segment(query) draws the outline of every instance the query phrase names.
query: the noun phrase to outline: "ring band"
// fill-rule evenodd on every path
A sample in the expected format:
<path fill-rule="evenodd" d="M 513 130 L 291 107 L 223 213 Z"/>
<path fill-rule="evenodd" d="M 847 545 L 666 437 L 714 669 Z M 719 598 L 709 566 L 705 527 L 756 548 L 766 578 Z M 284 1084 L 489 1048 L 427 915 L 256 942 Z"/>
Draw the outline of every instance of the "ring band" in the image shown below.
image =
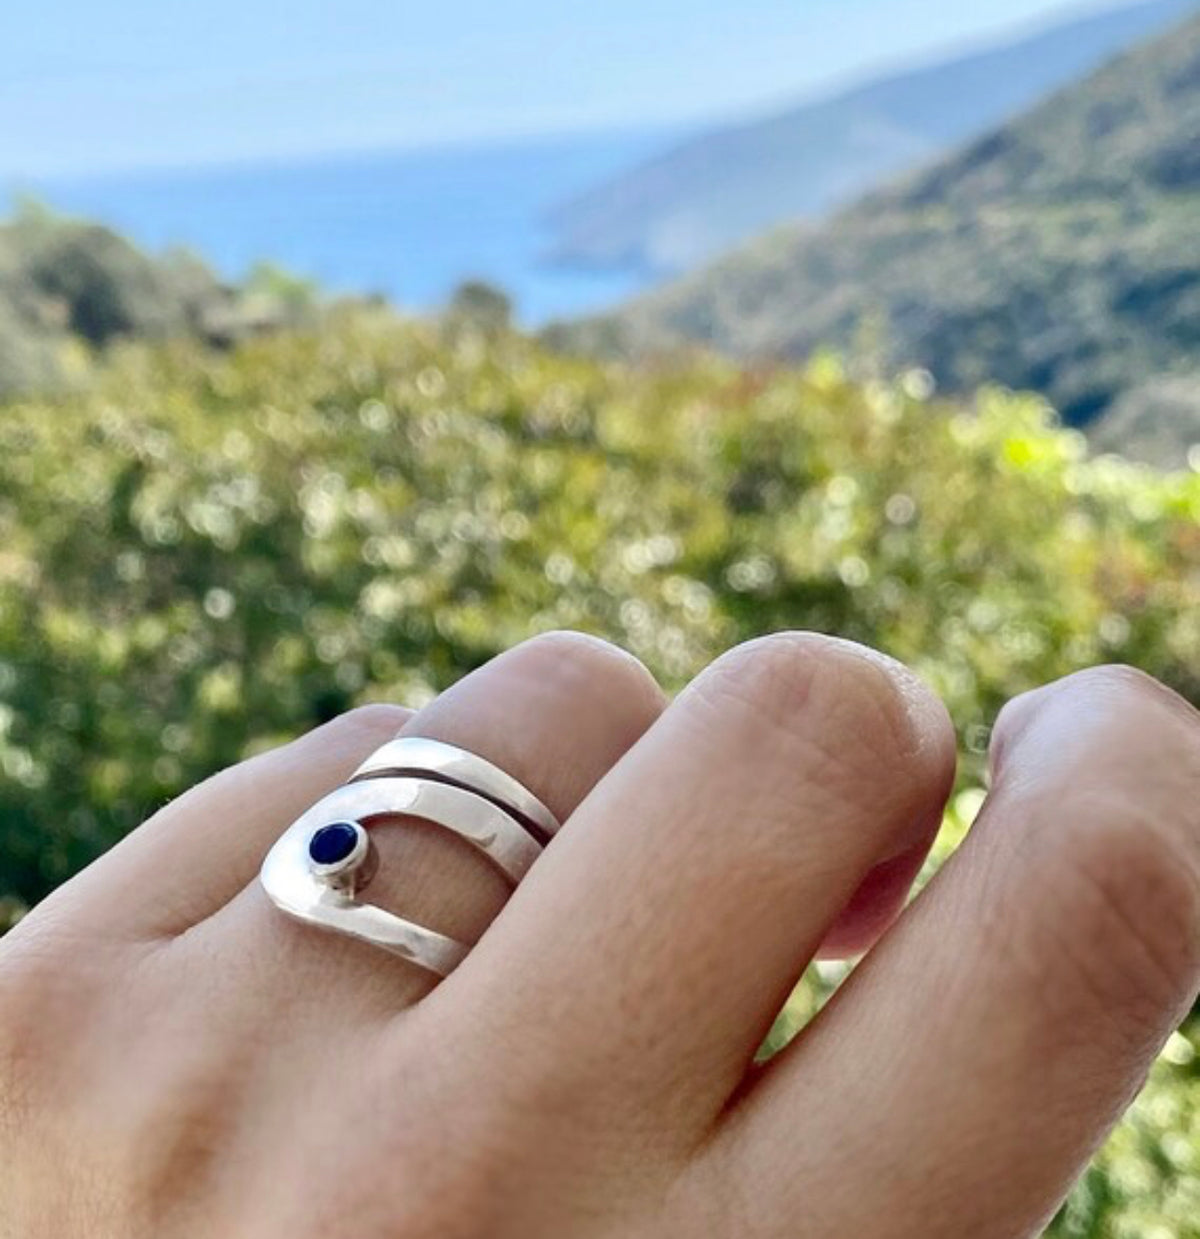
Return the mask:
<path fill-rule="evenodd" d="M 259 879 L 271 902 L 293 918 L 374 944 L 440 976 L 447 976 L 468 953 L 464 944 L 355 897 L 373 874 L 377 855 L 364 826 L 373 819 L 398 814 L 420 817 L 454 832 L 481 852 L 516 887 L 543 849 L 528 823 L 557 822 L 541 802 L 511 776 L 475 755 L 435 741 L 407 738 L 385 745 L 362 764 L 349 781 L 311 806 L 276 841 L 263 863 Z M 485 788 L 457 781 L 468 773 L 482 775 Z"/>
<path fill-rule="evenodd" d="M 369 756 L 350 777 L 350 782 L 381 774 L 396 775 L 412 774 L 440 779 L 468 789 L 500 806 L 514 816 L 543 844 L 558 832 L 560 824 L 552 812 L 531 792 L 512 776 L 489 761 L 460 747 L 424 737 L 401 737 L 386 743 Z"/>

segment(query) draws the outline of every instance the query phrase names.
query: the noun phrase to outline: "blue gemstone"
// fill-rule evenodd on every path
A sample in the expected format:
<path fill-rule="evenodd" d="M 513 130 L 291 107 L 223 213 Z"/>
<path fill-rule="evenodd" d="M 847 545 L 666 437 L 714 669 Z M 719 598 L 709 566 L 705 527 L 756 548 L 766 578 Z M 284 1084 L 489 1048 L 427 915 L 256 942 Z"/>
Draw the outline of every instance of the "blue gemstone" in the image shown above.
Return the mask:
<path fill-rule="evenodd" d="M 342 821 L 323 826 L 311 836 L 309 844 L 309 856 L 314 863 L 325 866 L 339 863 L 351 855 L 358 844 L 358 831 L 353 823 Z"/>

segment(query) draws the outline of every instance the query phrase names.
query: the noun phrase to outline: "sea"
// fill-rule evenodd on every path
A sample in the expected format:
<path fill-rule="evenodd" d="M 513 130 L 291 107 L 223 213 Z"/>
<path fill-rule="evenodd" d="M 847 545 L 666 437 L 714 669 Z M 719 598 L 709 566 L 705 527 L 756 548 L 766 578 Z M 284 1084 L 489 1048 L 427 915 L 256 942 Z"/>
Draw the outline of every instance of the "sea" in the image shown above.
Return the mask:
<path fill-rule="evenodd" d="M 381 294 L 402 308 L 421 313 L 440 307 L 463 280 L 481 279 L 501 287 L 511 297 L 518 321 L 530 327 L 604 308 L 644 288 L 653 276 L 642 270 L 588 270 L 549 264 L 548 212 L 663 148 L 673 136 L 658 131 L 559 137 L 218 167 L 159 170 L 7 183 L 8 195 L 27 194 L 60 211 L 105 222 L 154 252 L 179 244 L 195 251 L 225 277 L 235 279 L 263 260 L 317 282 L 329 294 Z"/>

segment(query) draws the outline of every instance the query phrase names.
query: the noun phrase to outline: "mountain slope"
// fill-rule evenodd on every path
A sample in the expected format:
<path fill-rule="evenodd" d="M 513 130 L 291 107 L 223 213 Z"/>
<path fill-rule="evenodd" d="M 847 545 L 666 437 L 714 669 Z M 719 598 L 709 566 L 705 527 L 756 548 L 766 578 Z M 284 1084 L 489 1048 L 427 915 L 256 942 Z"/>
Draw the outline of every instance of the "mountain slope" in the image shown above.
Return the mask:
<path fill-rule="evenodd" d="M 147 253 L 105 226 L 56 214 L 36 204 L 26 202 L 11 220 L 0 220 L 0 398 L 70 388 L 86 377 L 94 353 L 119 340 L 192 338 L 223 346 L 245 336 L 305 319 L 311 306 L 311 290 L 302 282 L 268 265 L 260 265 L 238 286 L 223 284 L 201 260 L 183 249 L 156 255 Z"/>
<path fill-rule="evenodd" d="M 1076 425 L 1089 422 L 1122 396 L 1165 375 L 1200 376 L 1200 19 L 1199 15 L 929 170 L 844 211 L 820 228 L 790 227 L 762 239 L 697 275 L 639 300 L 617 314 L 582 325 L 570 333 L 573 344 L 639 353 L 692 341 L 745 357 L 799 356 L 823 345 L 875 350 L 885 366 L 924 365 L 948 389 L 966 390 L 988 380 L 1044 392 Z"/>
<path fill-rule="evenodd" d="M 1090 14 L 1002 47 L 879 81 L 834 98 L 753 123 L 735 126 L 696 137 L 556 210 L 549 220 L 558 237 L 551 256 L 569 262 L 604 265 L 641 265 L 668 272 L 683 270 L 786 219 L 821 215 L 898 172 L 904 171 L 1009 118 L 1055 89 L 1091 71 L 1109 57 L 1166 28 L 1193 7 L 1196 0 L 1153 0 L 1116 10 Z"/>

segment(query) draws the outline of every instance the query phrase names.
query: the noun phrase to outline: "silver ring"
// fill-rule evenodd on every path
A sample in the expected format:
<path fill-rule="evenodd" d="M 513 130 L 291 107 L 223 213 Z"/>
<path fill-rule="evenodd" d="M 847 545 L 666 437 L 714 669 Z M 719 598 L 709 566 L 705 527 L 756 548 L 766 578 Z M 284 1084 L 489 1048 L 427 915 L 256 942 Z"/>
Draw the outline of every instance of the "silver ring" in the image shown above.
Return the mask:
<path fill-rule="evenodd" d="M 540 842 L 545 843 L 559 831 L 560 824 L 552 812 L 531 792 L 512 776 L 489 761 L 461 747 L 422 737 L 400 737 L 384 744 L 362 763 L 350 778 L 351 782 L 380 774 L 399 775 L 413 774 L 438 778 L 468 789 L 492 801 L 517 818 Z"/>
<path fill-rule="evenodd" d="M 420 748 L 407 739 L 400 767 L 395 766 L 393 742 L 372 755 L 347 782 L 306 810 L 273 845 L 261 867 L 260 881 L 269 898 L 279 909 L 299 920 L 374 944 L 440 976 L 446 976 L 463 960 L 469 948 L 455 940 L 357 898 L 376 871 L 378 856 L 366 826 L 373 818 L 401 814 L 423 818 L 454 832 L 480 851 L 516 887 L 543 849 L 523 820 L 532 806 L 548 817 L 548 810 L 513 778 L 476 756 L 433 741 L 422 741 Z M 486 766 L 486 790 L 448 780 L 464 774 L 467 766 L 475 772 Z M 520 799 L 523 813 L 497 801 L 498 789 L 509 799 Z M 433 769 L 416 767 L 415 758 L 430 754 Z"/>

